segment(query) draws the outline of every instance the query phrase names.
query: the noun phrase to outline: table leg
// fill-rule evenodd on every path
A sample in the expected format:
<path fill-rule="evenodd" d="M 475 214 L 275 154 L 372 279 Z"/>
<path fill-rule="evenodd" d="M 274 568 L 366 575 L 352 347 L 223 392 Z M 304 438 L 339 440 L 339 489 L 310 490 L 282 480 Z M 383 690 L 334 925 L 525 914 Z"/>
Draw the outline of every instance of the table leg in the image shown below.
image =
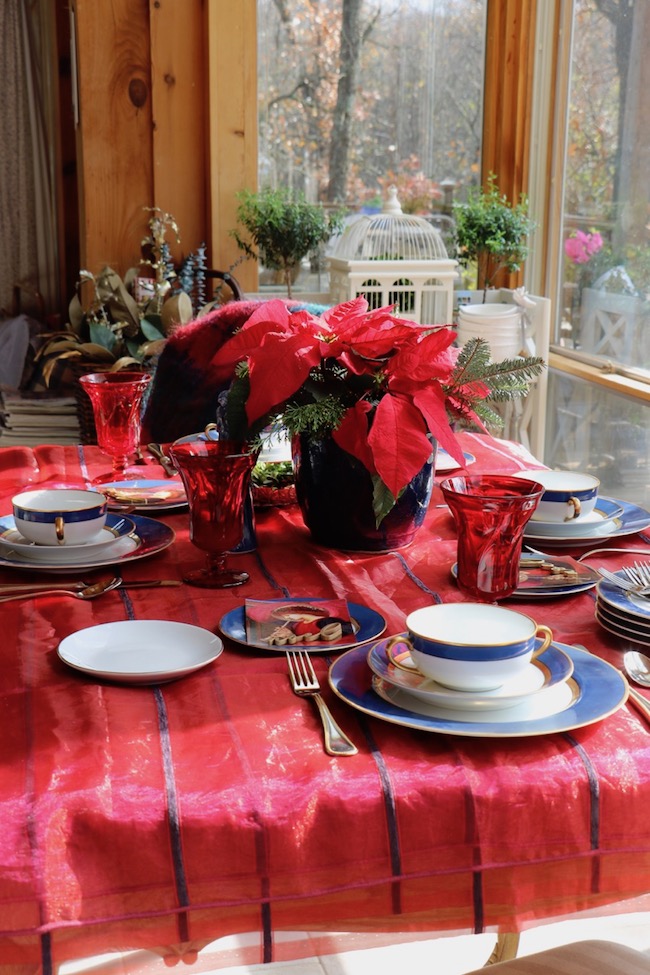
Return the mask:
<path fill-rule="evenodd" d="M 499 962 L 516 958 L 520 937 L 519 933 L 513 933 L 507 932 L 505 933 L 499 933 L 497 937 L 497 942 L 489 958 L 483 967 L 486 967 Z"/>

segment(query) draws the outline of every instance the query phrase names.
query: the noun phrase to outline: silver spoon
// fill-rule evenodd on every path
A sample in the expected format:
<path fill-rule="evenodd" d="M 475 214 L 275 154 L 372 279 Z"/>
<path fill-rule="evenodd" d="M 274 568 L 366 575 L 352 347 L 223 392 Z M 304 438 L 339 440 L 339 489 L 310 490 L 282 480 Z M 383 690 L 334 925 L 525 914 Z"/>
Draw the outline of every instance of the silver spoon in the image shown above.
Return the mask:
<path fill-rule="evenodd" d="M 627 676 L 640 685 L 646 687 L 650 687 L 650 658 L 639 651 L 627 651 L 624 655 L 624 666 Z"/>
<path fill-rule="evenodd" d="M 41 595 L 68 595 L 83 600 L 87 600 L 95 598 L 122 585 L 122 579 L 119 577 L 115 577 L 107 581 L 99 582 L 87 586 L 79 590 L 58 588 L 36 590 L 32 590 L 28 592 L 22 592 L 0 597 L 0 602 L 3 603 L 12 600 L 30 598 Z"/>

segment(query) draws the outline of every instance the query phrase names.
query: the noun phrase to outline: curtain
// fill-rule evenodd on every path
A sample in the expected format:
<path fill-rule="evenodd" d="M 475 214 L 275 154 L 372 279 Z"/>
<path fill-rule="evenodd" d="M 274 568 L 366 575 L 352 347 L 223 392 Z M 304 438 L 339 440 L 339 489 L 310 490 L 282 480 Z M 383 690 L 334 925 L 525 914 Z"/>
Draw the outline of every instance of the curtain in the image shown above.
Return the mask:
<path fill-rule="evenodd" d="M 46 310 L 58 307 L 58 252 L 56 226 L 55 131 L 54 127 L 56 82 L 54 70 L 55 63 L 54 5 L 49 0 L 3 0 L 0 4 L 0 84 L 3 95 L 3 109 L 0 115 L 0 310 L 6 313 L 12 308 L 14 286 L 20 285 L 26 297 L 33 293 L 41 294 Z"/>

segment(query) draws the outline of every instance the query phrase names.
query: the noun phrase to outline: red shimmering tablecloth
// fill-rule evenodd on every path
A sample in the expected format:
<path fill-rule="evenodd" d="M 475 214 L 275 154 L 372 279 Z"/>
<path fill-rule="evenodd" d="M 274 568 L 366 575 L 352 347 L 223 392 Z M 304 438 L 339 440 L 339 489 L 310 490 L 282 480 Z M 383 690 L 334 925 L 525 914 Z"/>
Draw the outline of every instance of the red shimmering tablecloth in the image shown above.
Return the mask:
<path fill-rule="evenodd" d="M 63 636 L 97 623 L 129 619 L 177 620 L 216 630 L 221 616 L 248 598 L 318 595 L 347 598 L 377 609 L 387 620 L 387 632 L 401 632 L 407 613 L 434 600 L 461 601 L 449 572 L 456 551 L 453 523 L 436 488 L 424 528 L 410 548 L 386 554 L 352 556 L 312 545 L 295 507 L 257 512 L 258 551 L 233 558 L 251 573 L 245 588 L 221 592 L 193 588 L 119 589 L 89 603 L 66 597 L 43 597 L 0 605 L 0 963 L 50 972 L 64 959 L 117 949 L 169 945 L 169 954 L 192 959 L 195 948 L 233 932 L 258 932 L 259 943 L 245 959 L 250 962 L 298 957 L 302 943 L 277 937 L 280 931 L 514 931 L 543 919 L 594 909 L 644 895 L 650 887 L 650 725 L 627 705 L 602 722 L 574 731 L 527 739 L 475 739 L 412 731 L 351 710 L 325 686 L 324 695 L 343 728 L 360 747 L 356 758 L 327 757 L 315 706 L 291 693 L 283 653 L 260 652 L 229 643 L 220 659 L 189 677 L 156 687 L 130 687 L 89 679 L 60 662 L 56 649 Z M 25 484 L 74 482 L 107 466 L 97 448 L 45 446 L 0 450 L 0 514 L 10 514 L 10 496 Z M 621 645 L 594 622 L 594 590 L 579 595 L 511 604 L 553 627 L 558 642 L 584 644 L 614 664 L 620 661 Z M 186 511 L 161 516 L 176 532 L 176 541 L 163 553 L 121 566 L 123 579 L 180 578 L 184 566 L 201 558 L 188 539 Z M 532 464 L 522 447 L 465 433 L 463 446 L 477 457 L 472 471 L 513 471 Z M 0 583 L 29 580 L 31 574 L 0 566 Z M 614 552 L 602 562 L 614 568 L 633 559 Z M 330 657 L 313 658 L 324 685 Z M 644 547 L 646 536 L 634 536 L 623 544 Z M 161 477 L 158 467 L 146 467 L 142 474 Z"/>

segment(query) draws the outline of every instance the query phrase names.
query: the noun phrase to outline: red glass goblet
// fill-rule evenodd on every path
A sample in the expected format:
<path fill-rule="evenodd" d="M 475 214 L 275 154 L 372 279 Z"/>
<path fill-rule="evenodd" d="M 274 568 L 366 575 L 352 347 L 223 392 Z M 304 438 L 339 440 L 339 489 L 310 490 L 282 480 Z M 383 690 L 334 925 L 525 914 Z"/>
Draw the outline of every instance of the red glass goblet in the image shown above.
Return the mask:
<path fill-rule="evenodd" d="M 79 381 L 91 400 L 99 448 L 112 457 L 112 471 L 94 478 L 94 483 L 128 478 L 127 468 L 130 460 L 140 442 L 142 398 L 151 379 L 150 374 L 127 371 L 118 371 L 111 373 L 94 373 L 80 377 Z"/>
<path fill-rule="evenodd" d="M 256 461 L 256 455 L 246 451 L 245 445 L 226 440 L 198 441 L 172 443 L 168 453 L 183 479 L 189 505 L 191 542 L 207 553 L 207 566 L 184 573 L 184 581 L 193 585 L 208 588 L 223 588 L 237 586 L 249 580 L 248 572 L 230 570 L 226 565 L 227 554 L 242 541 L 244 530 L 244 510 L 249 488 L 251 471 Z"/>
<path fill-rule="evenodd" d="M 477 601 L 493 603 L 512 594 L 519 584 L 520 559 L 524 530 L 544 491 L 543 486 L 536 482 L 504 475 L 481 475 L 469 476 L 457 475 L 442 481 L 440 487 L 456 523 L 458 538 L 457 584 L 462 591 Z"/>

